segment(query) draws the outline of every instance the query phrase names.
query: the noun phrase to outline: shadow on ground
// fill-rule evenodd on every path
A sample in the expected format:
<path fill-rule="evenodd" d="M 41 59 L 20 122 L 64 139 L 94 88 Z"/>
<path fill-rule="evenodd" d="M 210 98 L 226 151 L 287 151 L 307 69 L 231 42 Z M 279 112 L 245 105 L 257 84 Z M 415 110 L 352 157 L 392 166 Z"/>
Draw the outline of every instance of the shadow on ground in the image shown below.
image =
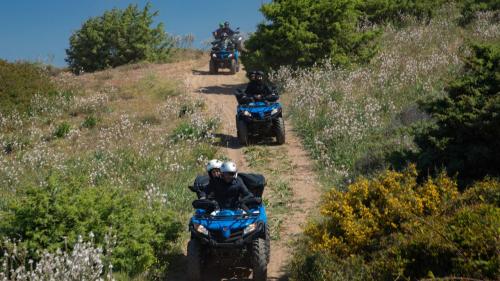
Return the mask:
<path fill-rule="evenodd" d="M 246 83 L 243 83 L 239 84 L 235 84 L 237 85 L 231 84 L 225 84 L 214 86 L 202 87 L 197 89 L 197 91 L 203 94 L 209 94 L 230 95 L 234 95 L 234 93 L 238 88 L 245 89 L 247 84 Z"/>
<path fill-rule="evenodd" d="M 204 273 L 202 279 L 199 281 L 252 281 L 251 270 L 247 268 L 237 267 L 227 267 L 219 265 L 214 264 L 210 265 L 206 265 L 204 269 Z M 178 255 L 173 262 L 170 268 L 170 274 L 167 276 L 166 281 L 189 281 L 187 274 L 187 257 L 184 255 Z M 288 275 L 284 275 L 279 277 L 268 277 L 267 280 L 270 281 L 288 281 Z"/>
<path fill-rule="evenodd" d="M 212 144 L 214 144 L 214 145 L 225 148 L 237 149 L 242 148 L 242 147 L 238 140 L 236 136 L 228 135 L 220 133 L 218 133 L 214 135 L 216 139 L 218 139 L 220 140 Z"/>
<path fill-rule="evenodd" d="M 226 70 L 220 71 L 216 74 L 212 74 L 208 71 L 202 70 L 197 70 L 193 69 L 192 72 L 193 75 L 214 75 L 212 76 L 219 75 L 234 75 L 229 72 L 229 70 L 225 71 Z"/>
<path fill-rule="evenodd" d="M 220 133 L 216 133 L 218 134 L 214 134 L 214 137 L 219 140 L 213 143 L 213 144 L 220 147 L 234 149 L 239 149 L 243 147 L 239 142 L 238 138 L 236 136 L 228 135 Z M 250 140 L 250 145 L 254 145 L 271 146 L 269 147 L 275 146 L 279 146 L 273 137 L 262 137 L 260 138 L 256 137 L 252 137 Z"/>

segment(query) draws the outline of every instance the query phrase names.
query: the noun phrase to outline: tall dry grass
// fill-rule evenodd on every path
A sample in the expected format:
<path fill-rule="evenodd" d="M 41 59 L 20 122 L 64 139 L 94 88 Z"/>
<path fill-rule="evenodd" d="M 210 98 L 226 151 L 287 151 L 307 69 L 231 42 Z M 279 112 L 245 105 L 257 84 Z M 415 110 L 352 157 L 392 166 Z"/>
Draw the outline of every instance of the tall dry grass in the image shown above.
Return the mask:
<path fill-rule="evenodd" d="M 459 72 L 462 65 L 460 57 L 468 52 L 463 46 L 467 37 L 473 40 L 498 40 L 500 33 L 500 24 L 494 19 L 492 14 L 485 13 L 474 23 L 465 29 L 457 25 L 459 14 L 454 5 L 447 5 L 427 24 L 410 17 L 405 18 L 407 28 L 398 29 L 390 25 L 384 26 L 378 55 L 367 65 L 343 69 L 336 68 L 327 63 L 319 64 L 314 68 L 294 70 L 284 67 L 273 73 L 270 78 L 283 88 L 289 116 L 302 137 L 306 146 L 317 160 L 325 180 L 338 186 L 344 186 L 359 175 L 368 175 L 389 166 L 392 152 L 401 150 L 414 149 L 412 136 L 404 127 L 419 121 L 427 119 L 426 115 L 418 110 L 417 101 L 438 97 L 444 95 L 447 82 Z"/>

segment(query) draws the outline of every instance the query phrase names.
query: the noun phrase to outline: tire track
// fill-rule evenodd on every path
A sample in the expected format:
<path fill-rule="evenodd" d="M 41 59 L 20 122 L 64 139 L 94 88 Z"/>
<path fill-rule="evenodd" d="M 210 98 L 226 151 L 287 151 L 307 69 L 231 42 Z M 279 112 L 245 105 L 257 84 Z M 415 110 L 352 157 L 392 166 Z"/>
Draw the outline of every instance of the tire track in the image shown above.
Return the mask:
<path fill-rule="evenodd" d="M 296 237 L 301 233 L 304 225 L 320 198 L 320 189 L 313 170 L 313 165 L 291 125 L 288 121 L 286 127 L 286 143 L 282 146 L 267 146 L 271 150 L 277 150 L 284 146 L 286 154 L 292 166 L 292 173 L 280 176 L 286 179 L 290 184 L 293 194 L 289 216 L 293 216 L 293 223 L 284 224 L 280 231 L 280 239 L 271 241 L 271 258 L 268 267 L 268 280 L 288 280 L 286 273 L 286 266 L 291 254 L 291 246 Z M 233 93 L 237 88 L 245 87 L 247 82 L 243 71 L 233 75 L 224 74 L 212 75 L 208 74 L 208 62 L 204 60 L 199 62 L 194 70 L 185 76 L 185 83 L 191 96 L 203 99 L 207 103 L 208 111 L 219 117 L 221 122 L 221 127 L 219 137 L 221 141 L 215 145 L 220 146 L 226 156 L 237 164 L 240 171 L 251 171 L 246 161 L 242 146 L 240 146 L 236 136 L 235 114 L 237 103 Z M 206 280 L 214 281 L 227 280 L 248 280 L 247 277 L 221 276 L 220 271 L 212 276 L 207 276 Z M 245 272 L 236 272 L 232 275 L 245 275 Z M 269 163 L 270 168 L 277 163 Z"/>

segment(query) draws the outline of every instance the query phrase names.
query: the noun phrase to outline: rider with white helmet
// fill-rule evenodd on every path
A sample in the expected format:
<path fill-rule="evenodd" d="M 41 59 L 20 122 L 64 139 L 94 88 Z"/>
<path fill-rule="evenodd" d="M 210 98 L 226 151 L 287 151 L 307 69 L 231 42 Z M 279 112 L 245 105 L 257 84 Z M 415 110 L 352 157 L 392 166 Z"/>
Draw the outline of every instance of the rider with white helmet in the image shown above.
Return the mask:
<path fill-rule="evenodd" d="M 231 161 L 227 161 L 223 163 L 221 167 L 221 172 L 224 180 L 226 181 L 226 176 L 229 182 L 230 178 L 231 179 L 237 178 L 237 168 L 235 163 Z"/>
<path fill-rule="evenodd" d="M 194 185 L 197 194 L 199 199 L 206 199 L 206 190 L 209 184 L 215 184 L 218 182 L 222 181 L 221 177 L 221 173 L 220 169 L 223 163 L 223 162 L 217 159 L 212 159 L 207 163 L 206 168 L 207 176 L 200 176 L 196 178 Z"/>
<path fill-rule="evenodd" d="M 211 179 L 218 178 L 222 177 L 221 176 L 221 167 L 223 163 L 223 162 L 217 159 L 212 159 L 207 163 L 206 168 L 207 173 Z"/>
<path fill-rule="evenodd" d="M 222 181 L 214 181 L 209 184 L 207 188 L 206 193 L 210 199 L 210 197 L 215 199 L 218 203 L 220 208 L 234 208 L 238 206 L 239 199 L 240 200 L 246 199 L 254 196 L 250 193 L 245 185 L 242 181 L 237 178 L 237 167 L 235 163 L 231 161 L 228 161 L 223 163 L 220 169 L 222 176 Z"/>

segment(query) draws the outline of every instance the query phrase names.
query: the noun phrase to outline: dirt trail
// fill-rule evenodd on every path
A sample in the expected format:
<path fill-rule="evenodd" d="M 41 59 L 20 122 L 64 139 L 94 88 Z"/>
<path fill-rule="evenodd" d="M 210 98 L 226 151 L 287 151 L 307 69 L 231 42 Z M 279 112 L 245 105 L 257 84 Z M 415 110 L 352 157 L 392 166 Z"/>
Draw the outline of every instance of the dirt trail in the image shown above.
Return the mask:
<path fill-rule="evenodd" d="M 315 180 L 312 163 L 307 154 L 302 147 L 301 143 L 289 123 L 286 123 L 286 142 L 283 146 L 293 169 L 288 175 L 283 175 L 290 184 L 293 194 L 293 201 L 290 209 L 293 214 L 293 222 L 282 226 L 279 235 L 280 239 L 271 241 L 271 258 L 268 267 L 268 280 L 287 280 L 284 267 L 290 256 L 290 246 L 296 236 L 300 233 L 308 215 L 318 203 L 320 196 L 319 186 Z M 208 72 L 208 61 L 200 61 L 192 72 L 186 76 L 185 81 L 191 95 L 204 99 L 208 106 L 208 111 L 220 117 L 222 126 L 219 144 L 225 151 L 224 155 L 236 162 L 241 171 L 250 171 L 245 159 L 243 150 L 236 137 L 235 112 L 237 103 L 233 93 L 238 88 L 245 87 L 247 82 L 243 71 L 235 75 L 229 75 L 225 73 L 211 76 Z M 218 276 L 212 276 L 209 281 L 227 280 Z M 274 151 L 281 147 L 271 145 L 267 148 Z M 248 279 L 235 279 L 239 281 Z"/>

